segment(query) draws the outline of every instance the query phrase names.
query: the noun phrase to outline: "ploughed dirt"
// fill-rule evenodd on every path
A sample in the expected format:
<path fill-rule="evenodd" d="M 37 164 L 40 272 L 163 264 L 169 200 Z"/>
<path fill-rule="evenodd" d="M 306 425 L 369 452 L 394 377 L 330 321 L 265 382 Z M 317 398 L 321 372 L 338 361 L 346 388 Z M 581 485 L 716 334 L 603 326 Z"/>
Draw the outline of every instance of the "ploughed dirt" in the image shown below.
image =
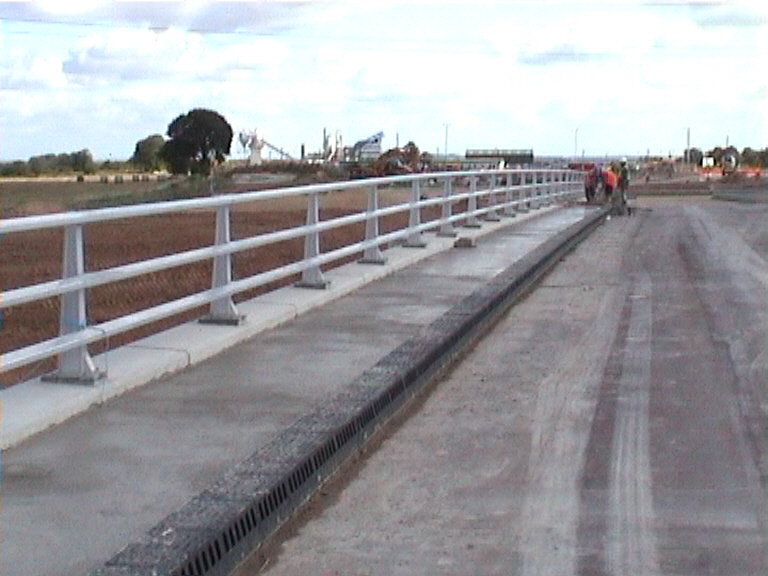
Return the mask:
<path fill-rule="evenodd" d="M 84 230 L 86 271 L 94 271 L 210 245 L 215 234 L 215 215 L 213 211 L 201 211 L 87 225 Z M 92 289 L 88 293 L 88 323 L 93 325 L 204 290 L 211 285 L 212 264 L 208 261 L 142 276 Z M 0 292 L 61 277 L 63 234 L 62 228 L 25 233 L 8 234 L 0 239 Z M 1 310 L 0 354 L 57 336 L 59 321 L 59 299 L 51 299 Z M 303 225 L 306 220 L 306 198 L 297 198 L 251 203 L 233 209 L 231 227 L 232 239 L 245 238 L 277 230 Z M 304 243 L 302 238 L 234 255 L 233 274 L 235 279 L 249 276 L 300 260 L 303 256 Z M 366 190 L 362 188 L 321 198 L 320 220 L 326 220 L 365 209 L 367 199 Z M 92 353 L 125 344 L 150 334 L 204 315 L 206 309 L 196 309 L 124 334 L 93 346 Z M 362 240 L 364 236 L 364 223 L 359 223 L 321 234 L 321 249 L 325 252 Z M 48 361 L 0 374 L 0 386 L 6 386 L 51 371 L 54 362 Z M 380 219 L 380 233 L 407 226 L 408 214 L 404 212 Z M 380 206 L 402 201 L 409 197 L 410 187 L 381 191 Z M 238 295 L 235 300 L 240 301 L 296 281 L 294 277 Z M 27 204 L 24 214 L 56 211 L 56 203 L 47 202 L 43 205 Z M 422 222 L 438 217 L 439 209 L 423 209 Z M 436 187 L 430 194 L 438 194 Z"/>

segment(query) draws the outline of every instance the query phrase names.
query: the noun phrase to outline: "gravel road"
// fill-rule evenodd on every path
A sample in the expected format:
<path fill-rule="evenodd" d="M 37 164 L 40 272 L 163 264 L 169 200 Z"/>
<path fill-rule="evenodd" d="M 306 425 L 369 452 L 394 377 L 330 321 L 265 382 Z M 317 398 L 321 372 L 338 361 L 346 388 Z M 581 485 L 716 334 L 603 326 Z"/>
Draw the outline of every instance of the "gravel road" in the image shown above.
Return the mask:
<path fill-rule="evenodd" d="M 241 576 L 264 573 L 274 576 L 299 574 L 386 575 L 446 574 L 553 575 L 764 575 L 768 569 L 768 473 L 765 461 L 768 429 L 768 206 L 679 198 L 673 200 L 642 198 L 637 217 L 611 219 L 562 262 L 526 300 L 514 307 L 408 417 L 385 430 L 377 445 L 323 491 L 274 546 L 252 557 L 237 573 Z"/>

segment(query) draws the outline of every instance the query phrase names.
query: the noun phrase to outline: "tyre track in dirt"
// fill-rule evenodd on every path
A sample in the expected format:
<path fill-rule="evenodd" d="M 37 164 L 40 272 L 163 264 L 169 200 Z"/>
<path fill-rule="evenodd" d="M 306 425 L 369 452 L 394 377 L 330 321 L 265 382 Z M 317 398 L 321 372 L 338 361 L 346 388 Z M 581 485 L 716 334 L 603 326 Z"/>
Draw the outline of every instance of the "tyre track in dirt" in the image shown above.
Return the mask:
<path fill-rule="evenodd" d="M 761 391 L 755 373 L 761 373 L 759 341 L 766 342 L 765 306 L 760 294 L 764 291 L 765 263 L 728 225 L 720 225 L 743 207 L 723 208 L 707 200 L 695 202 L 659 203 L 632 245 L 627 273 L 633 280 L 632 296 L 627 300 L 600 391 L 584 466 L 579 531 L 579 576 L 647 574 L 758 576 L 766 572 L 765 482 L 761 483 L 765 437 L 758 424 Z M 763 226 L 759 213 L 743 211 L 740 217 L 749 218 L 752 226 Z"/>
<path fill-rule="evenodd" d="M 618 402 L 611 457 L 612 466 L 609 484 L 610 504 L 607 558 L 609 573 L 618 576 L 653 576 L 659 573 L 654 527 L 648 425 L 651 360 L 652 316 L 651 300 L 652 284 L 648 274 L 642 274 L 633 287 L 630 297 L 630 317 L 621 377 L 618 384 Z"/>
<path fill-rule="evenodd" d="M 620 320 L 621 304 L 627 297 L 627 288 L 623 282 L 617 281 L 597 286 L 603 293 L 591 322 L 584 322 L 584 334 L 569 348 L 558 362 L 557 368 L 539 384 L 534 412 L 531 422 L 531 452 L 528 462 L 525 507 L 520 523 L 523 563 L 521 575 L 529 576 L 548 574 L 574 574 L 577 564 L 577 533 L 579 510 L 578 482 L 599 384 L 607 362 L 612 341 Z M 613 265 L 618 269 L 630 237 L 636 232 L 638 221 L 615 221 L 611 227 L 597 231 L 588 242 L 588 251 L 602 255 L 602 266 Z M 590 277 L 590 266 L 585 260 L 587 254 L 578 254 L 561 265 L 565 274 L 577 274 L 580 268 Z M 540 291 L 557 286 L 546 281 Z M 565 311 L 572 309 L 574 296 L 564 307 Z"/>

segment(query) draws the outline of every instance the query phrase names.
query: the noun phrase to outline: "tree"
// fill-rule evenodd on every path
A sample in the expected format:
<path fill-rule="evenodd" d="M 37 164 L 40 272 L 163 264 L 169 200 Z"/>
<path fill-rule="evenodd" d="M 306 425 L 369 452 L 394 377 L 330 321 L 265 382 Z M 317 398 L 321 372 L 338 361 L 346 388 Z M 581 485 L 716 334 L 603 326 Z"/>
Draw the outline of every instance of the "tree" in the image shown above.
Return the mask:
<path fill-rule="evenodd" d="M 181 115 L 171 122 L 166 133 L 170 139 L 164 143 L 160 155 L 168 164 L 173 173 L 190 173 L 209 176 L 214 162 L 223 162 L 230 150 L 233 133 L 231 126 L 221 115 L 214 111 L 203 109 L 194 109 L 186 114 Z"/>
<path fill-rule="evenodd" d="M 166 142 L 161 134 L 154 134 L 141 140 L 136 143 L 134 153 L 130 162 L 146 171 L 151 171 L 159 169 L 160 152 Z"/>
<path fill-rule="evenodd" d="M 87 149 L 84 149 L 78 152 L 75 152 L 69 155 L 70 159 L 70 166 L 74 171 L 89 174 L 95 172 L 95 163 L 91 152 Z"/>
<path fill-rule="evenodd" d="M 56 156 L 53 154 L 48 154 L 44 155 L 32 156 L 28 161 L 31 173 L 36 176 L 43 174 L 55 172 L 56 160 Z"/>
<path fill-rule="evenodd" d="M 694 165 L 701 165 L 704 154 L 700 149 L 696 147 L 691 147 L 693 148 L 687 149 L 686 154 L 689 164 Z"/>

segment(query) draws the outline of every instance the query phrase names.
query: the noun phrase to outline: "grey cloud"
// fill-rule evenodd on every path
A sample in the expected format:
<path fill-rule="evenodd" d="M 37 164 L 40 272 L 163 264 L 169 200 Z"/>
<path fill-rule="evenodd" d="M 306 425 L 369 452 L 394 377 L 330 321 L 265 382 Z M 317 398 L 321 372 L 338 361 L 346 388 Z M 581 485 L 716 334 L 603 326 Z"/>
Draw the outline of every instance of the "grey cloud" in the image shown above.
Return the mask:
<path fill-rule="evenodd" d="M 538 66 L 542 66 L 566 63 L 579 63 L 604 61 L 611 58 L 610 53 L 600 53 L 585 51 L 572 44 L 561 44 L 544 50 L 534 51 L 521 51 L 517 59 L 519 64 Z"/>
<path fill-rule="evenodd" d="M 65 74 L 84 78 L 104 80 L 135 80 L 146 79 L 164 76 L 168 78 L 173 76 L 174 67 L 171 63 L 164 65 L 158 58 L 149 61 L 138 58 L 119 58 L 106 52 L 97 46 L 88 50 L 76 54 L 71 52 L 68 59 L 63 62 L 63 70 Z"/>
<path fill-rule="evenodd" d="M 744 5 L 726 4 L 694 4 L 689 7 L 692 21 L 702 28 L 731 27 L 740 28 L 766 26 L 768 23 L 768 19 L 765 14 Z"/>
<path fill-rule="evenodd" d="M 45 10 L 42 6 L 32 3 L 0 3 L 0 19 L 36 22 L 52 22 L 88 25 L 106 25 L 147 26 L 160 29 L 170 27 L 209 32 L 233 32 L 270 33 L 290 28 L 302 15 L 308 3 L 288 2 L 208 2 L 202 3 L 168 2 L 103 2 L 87 12 L 63 13 Z"/>

